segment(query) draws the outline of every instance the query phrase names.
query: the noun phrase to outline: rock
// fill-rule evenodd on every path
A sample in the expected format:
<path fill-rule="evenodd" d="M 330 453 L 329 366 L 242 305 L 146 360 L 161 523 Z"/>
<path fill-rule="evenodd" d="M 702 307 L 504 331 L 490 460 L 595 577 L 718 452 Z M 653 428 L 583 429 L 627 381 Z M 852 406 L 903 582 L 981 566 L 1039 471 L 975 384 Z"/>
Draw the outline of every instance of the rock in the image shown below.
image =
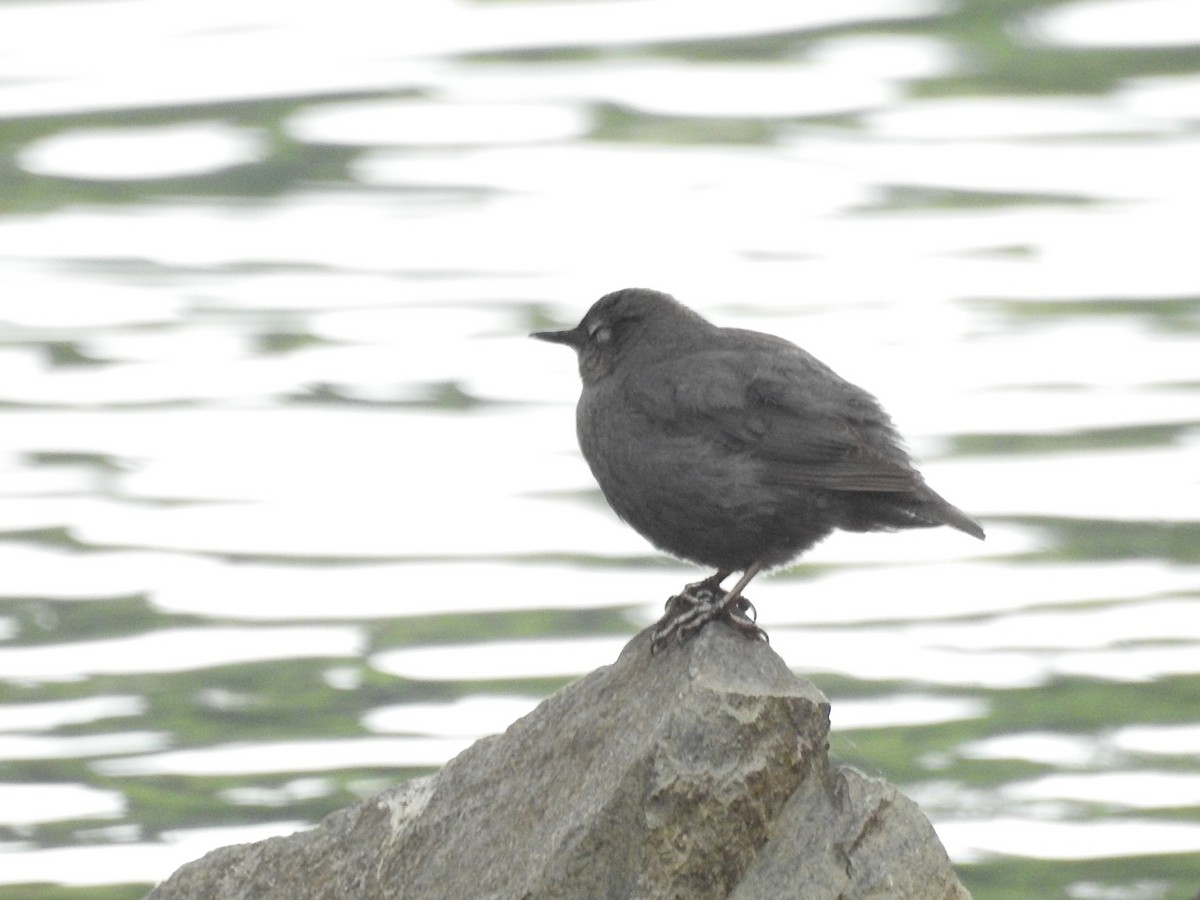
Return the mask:
<path fill-rule="evenodd" d="M 894 900 L 969 900 L 928 820 L 890 784 L 828 761 L 829 704 L 812 684 L 795 676 L 769 646 L 715 623 L 690 640 L 652 655 L 648 630 L 634 638 L 615 662 L 563 688 L 501 735 L 481 739 L 434 775 L 410 781 L 326 818 L 318 827 L 286 837 L 219 849 L 183 867 L 148 895 L 147 900 L 352 900 L 476 898 L 707 898 L 823 900 L 885 897 Z"/>

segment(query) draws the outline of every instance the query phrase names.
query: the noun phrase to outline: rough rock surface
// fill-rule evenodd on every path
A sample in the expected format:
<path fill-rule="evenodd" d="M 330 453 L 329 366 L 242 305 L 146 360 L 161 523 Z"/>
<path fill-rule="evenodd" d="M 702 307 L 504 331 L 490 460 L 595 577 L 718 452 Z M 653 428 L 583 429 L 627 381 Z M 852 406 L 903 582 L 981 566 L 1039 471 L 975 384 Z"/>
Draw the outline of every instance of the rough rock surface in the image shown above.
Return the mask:
<path fill-rule="evenodd" d="M 827 756 L 828 702 L 812 684 L 795 676 L 767 644 L 747 639 L 723 625 L 711 625 L 691 640 L 651 656 L 648 631 L 635 636 L 616 662 L 568 685 L 499 735 L 480 740 L 432 776 L 403 783 L 373 798 L 328 816 L 318 827 L 286 837 L 219 849 L 183 867 L 148 895 L 147 900 L 313 900 L 489 898 L 735 898 L 739 900 L 860 900 L 969 900 L 932 828 L 917 807 L 890 785 L 847 767 L 832 767 Z"/>

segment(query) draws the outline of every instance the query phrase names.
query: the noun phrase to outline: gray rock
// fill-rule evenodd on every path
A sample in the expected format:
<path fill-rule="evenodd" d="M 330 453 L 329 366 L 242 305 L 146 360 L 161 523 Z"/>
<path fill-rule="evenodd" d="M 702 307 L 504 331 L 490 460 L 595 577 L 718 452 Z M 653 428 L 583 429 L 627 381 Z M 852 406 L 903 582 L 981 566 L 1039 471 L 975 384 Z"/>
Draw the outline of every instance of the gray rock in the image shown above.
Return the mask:
<path fill-rule="evenodd" d="M 889 784 L 828 762 L 828 702 L 812 684 L 795 676 L 769 647 L 715 623 L 691 640 L 651 656 L 648 630 L 631 641 L 617 661 L 560 690 L 501 735 L 482 739 L 431 776 L 406 782 L 356 806 L 333 813 L 314 829 L 253 844 L 221 848 L 185 866 L 148 895 L 147 900 L 305 900 L 491 898 L 737 898 L 969 900 L 932 828 L 916 806 Z"/>

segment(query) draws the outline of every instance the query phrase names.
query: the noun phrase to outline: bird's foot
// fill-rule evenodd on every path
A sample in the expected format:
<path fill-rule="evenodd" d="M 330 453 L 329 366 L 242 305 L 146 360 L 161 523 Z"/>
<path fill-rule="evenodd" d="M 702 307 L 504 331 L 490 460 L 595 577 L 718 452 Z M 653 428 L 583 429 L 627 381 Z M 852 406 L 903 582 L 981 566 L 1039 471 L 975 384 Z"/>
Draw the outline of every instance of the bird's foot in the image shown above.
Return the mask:
<path fill-rule="evenodd" d="M 682 592 L 669 598 L 666 603 L 664 613 L 653 630 L 651 650 L 652 654 L 663 648 L 673 639 L 682 640 L 698 631 L 710 622 L 719 619 L 725 621 L 749 637 L 769 641 L 767 633 L 756 624 L 756 610 L 747 598 L 739 596 L 732 604 L 727 602 L 728 594 L 719 588 L 719 582 L 711 579 L 687 585 Z"/>

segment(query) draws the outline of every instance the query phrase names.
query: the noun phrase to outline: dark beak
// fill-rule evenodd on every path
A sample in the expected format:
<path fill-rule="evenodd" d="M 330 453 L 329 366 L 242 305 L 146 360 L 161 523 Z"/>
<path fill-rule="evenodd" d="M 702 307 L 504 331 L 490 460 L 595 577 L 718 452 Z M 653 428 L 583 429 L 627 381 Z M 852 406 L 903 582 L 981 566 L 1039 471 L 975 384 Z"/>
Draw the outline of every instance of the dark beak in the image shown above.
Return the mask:
<path fill-rule="evenodd" d="M 560 331 L 547 331 L 532 333 L 530 337 L 553 343 L 565 344 L 578 351 L 586 341 L 586 333 L 580 325 L 572 329 Z"/>

